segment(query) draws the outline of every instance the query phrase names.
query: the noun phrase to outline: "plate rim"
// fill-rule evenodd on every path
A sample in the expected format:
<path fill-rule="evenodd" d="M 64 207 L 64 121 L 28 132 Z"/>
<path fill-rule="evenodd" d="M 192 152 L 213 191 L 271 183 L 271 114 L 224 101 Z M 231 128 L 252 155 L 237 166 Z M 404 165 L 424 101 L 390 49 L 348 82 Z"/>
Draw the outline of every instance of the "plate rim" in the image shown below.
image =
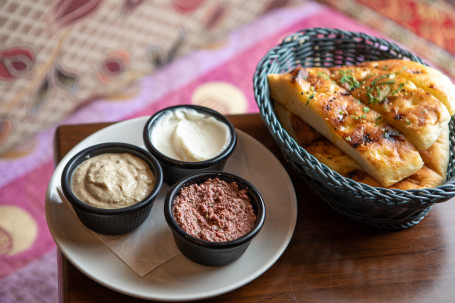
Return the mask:
<path fill-rule="evenodd" d="M 274 265 L 288 247 L 296 228 L 298 211 L 297 198 L 293 183 L 287 171 L 282 164 L 272 152 L 259 141 L 245 132 L 236 128 L 236 130 L 241 136 L 245 136 L 247 140 L 253 140 L 262 147 L 264 153 L 267 153 L 275 159 L 286 176 L 291 190 L 291 200 L 289 204 L 293 207 L 290 211 L 291 217 L 291 223 L 286 234 L 286 240 L 280 248 L 276 251 L 275 256 L 268 261 L 261 269 L 254 271 L 247 275 L 237 283 L 226 286 L 218 290 L 213 290 L 200 295 L 189 296 L 184 298 L 180 296 L 144 296 L 133 291 L 129 291 L 106 282 L 98 277 L 94 276 L 86 270 L 71 257 L 59 238 L 59 232 L 55 230 L 50 218 L 50 213 L 51 197 L 51 193 L 56 190 L 53 185 L 65 163 L 78 151 L 86 146 L 88 141 L 92 140 L 98 136 L 102 136 L 102 133 L 108 131 L 112 128 L 116 128 L 121 127 L 127 123 L 145 123 L 148 117 L 143 116 L 114 123 L 101 129 L 86 137 L 73 147 L 59 162 L 55 168 L 48 185 L 45 201 L 45 212 L 47 225 L 53 239 L 60 251 L 68 261 L 86 276 L 98 283 L 114 291 L 127 295 L 138 298 L 150 300 L 171 301 L 182 301 L 206 299 L 212 297 L 224 294 L 246 285 L 260 276 Z M 106 245 L 105 247 L 109 253 L 114 255 L 114 257 L 118 258 Z M 119 259 L 122 264 L 132 271 L 128 266 Z"/>

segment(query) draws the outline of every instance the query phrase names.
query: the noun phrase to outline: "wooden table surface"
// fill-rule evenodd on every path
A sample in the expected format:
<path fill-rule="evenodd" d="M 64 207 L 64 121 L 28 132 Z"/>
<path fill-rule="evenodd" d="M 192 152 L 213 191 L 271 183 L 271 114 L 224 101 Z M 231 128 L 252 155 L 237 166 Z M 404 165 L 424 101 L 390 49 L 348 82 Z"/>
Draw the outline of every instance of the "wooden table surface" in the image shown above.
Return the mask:
<path fill-rule="evenodd" d="M 259 140 L 276 155 L 287 169 L 293 181 L 298 200 L 298 219 L 294 235 L 287 249 L 278 261 L 265 273 L 250 283 L 234 291 L 201 302 L 403 302 L 455 302 L 455 199 L 436 205 L 427 217 L 420 224 L 407 230 L 397 231 L 386 231 L 351 221 L 331 209 L 303 182 L 290 170 L 279 153 L 278 148 L 266 128 L 258 114 L 228 116 L 235 126 Z M 84 275 L 79 271 L 59 253 L 58 264 L 60 302 L 145 302 L 139 299 L 120 294 L 100 285 Z M 76 144 L 85 137 L 110 124 L 63 125 L 58 128 L 55 135 L 55 152 L 57 162 Z"/>

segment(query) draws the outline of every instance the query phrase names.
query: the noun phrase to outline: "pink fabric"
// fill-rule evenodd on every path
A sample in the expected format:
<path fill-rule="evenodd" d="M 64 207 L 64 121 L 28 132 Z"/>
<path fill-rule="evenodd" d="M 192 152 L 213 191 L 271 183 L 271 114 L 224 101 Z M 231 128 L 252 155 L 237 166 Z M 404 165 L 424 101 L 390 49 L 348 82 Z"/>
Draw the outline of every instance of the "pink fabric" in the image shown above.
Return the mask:
<path fill-rule="evenodd" d="M 33 217 L 38 227 L 38 231 L 36 240 L 28 250 L 16 255 L 11 256 L 5 255 L 0 255 L 0 278 L 7 276 L 32 261 L 38 258 L 55 246 L 52 238 L 49 232 L 44 215 L 44 199 L 47 187 L 46 185 L 52 174 L 53 166 L 52 160 L 37 167 L 29 173 L 15 180 L 6 186 L 0 188 L 1 205 L 11 204 L 24 209 Z"/>
<path fill-rule="evenodd" d="M 285 36 L 302 29 L 316 27 L 327 27 L 338 28 L 353 31 L 360 31 L 379 37 L 382 35 L 367 28 L 359 27 L 359 24 L 339 14 L 331 9 L 318 7 L 321 8 L 308 16 L 308 17 L 298 21 L 285 29 L 271 35 L 265 39 L 258 42 L 243 51 L 236 54 L 228 61 L 197 77 L 190 83 L 182 87 L 175 91 L 171 91 L 160 99 L 148 104 L 137 111 L 125 117 L 127 119 L 146 115 L 150 115 L 159 110 L 168 106 L 187 103 L 191 100 L 191 94 L 199 85 L 212 81 L 221 81 L 230 83 L 243 91 L 248 100 L 248 108 L 247 112 L 258 112 L 258 108 L 254 98 L 254 92 L 252 80 L 257 64 L 270 48 L 279 43 Z"/>
<path fill-rule="evenodd" d="M 0 155 L 5 155 L 17 144 L 25 142 L 38 132 L 60 121 L 91 97 L 117 94 L 134 81 L 157 70 L 161 67 L 194 50 L 261 16 L 270 8 L 300 1 L 292 0 L 223 1 L 187 0 L 154 1 L 134 0 L 105 1 L 101 0 L 44 0 L 24 1 L 2 0 L 0 15 L 0 81 L 2 89 L 2 101 L 0 105 Z"/>

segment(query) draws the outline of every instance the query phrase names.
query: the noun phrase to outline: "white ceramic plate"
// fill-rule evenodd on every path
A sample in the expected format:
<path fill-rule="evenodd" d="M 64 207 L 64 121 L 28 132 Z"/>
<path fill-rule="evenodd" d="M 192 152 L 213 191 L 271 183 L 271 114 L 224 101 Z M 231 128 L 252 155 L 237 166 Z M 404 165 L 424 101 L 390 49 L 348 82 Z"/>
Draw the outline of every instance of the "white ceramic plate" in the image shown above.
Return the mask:
<path fill-rule="evenodd" d="M 238 175 L 250 181 L 262 193 L 266 206 L 266 219 L 262 230 L 252 242 L 243 256 L 231 264 L 221 267 L 208 267 L 196 264 L 180 254 L 142 278 L 137 275 L 91 232 L 81 224 L 76 216 L 70 209 L 63 207 L 57 193 L 57 188 L 60 184 L 61 173 L 66 162 L 80 150 L 92 145 L 105 142 L 122 142 L 134 144 L 144 148 L 142 137 L 142 129 L 148 117 L 142 117 L 114 124 L 95 133 L 78 144 L 65 156 L 56 168 L 47 189 L 45 211 L 49 229 L 58 247 L 68 260 L 86 275 L 101 284 L 116 291 L 135 297 L 153 300 L 170 301 L 183 301 L 207 298 L 231 291 L 255 279 L 272 266 L 285 250 L 293 234 L 297 217 L 297 202 L 294 187 L 286 171 L 277 158 L 264 146 L 252 137 L 237 129 L 238 143 L 235 151 L 226 164 L 225 170 Z"/>

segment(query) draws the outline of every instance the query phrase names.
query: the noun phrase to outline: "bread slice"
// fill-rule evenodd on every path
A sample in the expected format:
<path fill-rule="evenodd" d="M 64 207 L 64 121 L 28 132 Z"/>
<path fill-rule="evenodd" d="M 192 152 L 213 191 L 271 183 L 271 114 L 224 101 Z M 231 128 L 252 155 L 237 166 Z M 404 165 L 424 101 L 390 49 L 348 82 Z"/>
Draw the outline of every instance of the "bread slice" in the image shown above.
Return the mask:
<path fill-rule="evenodd" d="M 417 62 L 398 59 L 388 59 L 390 60 L 373 61 L 360 64 L 359 67 L 373 67 L 380 70 L 387 71 L 390 73 L 394 73 L 411 81 L 418 87 L 431 94 L 443 103 L 451 116 L 455 114 L 455 87 L 450 79 L 446 75 L 435 69 L 424 65 Z"/>
<path fill-rule="evenodd" d="M 348 89 L 353 96 L 381 114 L 385 121 L 402 132 L 408 140 L 420 150 L 424 150 L 430 147 L 439 137 L 450 119 L 450 115 L 444 104 L 428 92 L 416 86 L 413 82 L 402 76 L 402 72 L 395 72 L 374 67 L 375 63 L 370 63 L 357 66 L 332 67 L 330 77 L 340 85 Z M 399 60 L 400 64 L 396 63 L 395 68 L 403 69 L 409 61 Z"/>
<path fill-rule="evenodd" d="M 286 74 L 272 74 L 268 75 L 271 97 L 282 104 L 289 110 L 316 130 L 355 161 L 364 171 L 375 179 L 383 186 L 387 187 L 417 172 L 423 166 L 423 162 L 416 148 L 398 131 L 389 125 L 382 122 L 381 115 L 375 111 L 367 107 L 351 96 L 349 92 L 335 84 L 325 75 L 330 74 L 326 68 L 298 68 Z"/>
<path fill-rule="evenodd" d="M 449 127 L 447 124 L 444 130 L 436 142 L 428 149 L 423 151 L 419 151 L 422 159 L 427 167 L 437 173 L 440 177 L 439 179 L 445 180 L 447 173 L 447 169 L 450 158 L 450 153 L 449 155 L 450 147 L 449 136 L 450 134 Z"/>
<path fill-rule="evenodd" d="M 381 184 L 364 172 L 360 166 L 342 151 L 326 139 L 307 124 L 289 111 L 277 101 L 274 105 L 275 112 L 282 126 L 297 142 L 322 163 L 326 164 L 330 168 L 343 176 L 368 185 L 380 188 Z M 419 151 L 424 162 L 424 166 L 414 174 L 386 188 L 403 190 L 414 189 L 433 188 L 439 186 L 444 183 L 449 159 L 449 130 L 447 126 L 436 142 L 428 149 L 424 151 Z"/>

